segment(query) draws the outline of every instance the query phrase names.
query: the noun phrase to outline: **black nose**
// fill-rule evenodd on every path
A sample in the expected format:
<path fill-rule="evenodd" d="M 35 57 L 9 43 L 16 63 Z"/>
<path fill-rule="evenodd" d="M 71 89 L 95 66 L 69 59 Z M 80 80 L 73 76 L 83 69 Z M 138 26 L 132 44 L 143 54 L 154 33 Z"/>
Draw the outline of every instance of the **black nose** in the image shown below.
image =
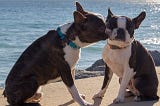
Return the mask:
<path fill-rule="evenodd" d="M 117 31 L 117 36 L 115 38 L 120 40 L 125 41 L 125 30 L 121 28 L 120 27 Z"/>

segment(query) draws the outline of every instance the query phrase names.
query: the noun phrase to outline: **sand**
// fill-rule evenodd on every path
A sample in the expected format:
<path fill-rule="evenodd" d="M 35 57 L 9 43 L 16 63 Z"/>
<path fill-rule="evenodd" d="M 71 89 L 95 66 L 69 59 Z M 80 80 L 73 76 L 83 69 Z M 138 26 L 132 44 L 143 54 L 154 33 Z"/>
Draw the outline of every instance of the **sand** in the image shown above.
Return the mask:
<path fill-rule="evenodd" d="M 139 102 L 133 102 L 133 97 L 125 99 L 125 103 L 115 104 L 112 103 L 113 99 L 117 97 L 119 86 L 118 81 L 118 77 L 114 75 L 107 90 L 105 95 L 103 99 L 100 99 L 92 100 L 92 96 L 97 92 L 100 90 L 103 80 L 103 76 L 99 77 L 88 78 L 76 80 L 75 83 L 80 93 L 86 95 L 86 100 L 94 104 L 94 106 L 160 106 L 160 101 Z M 42 88 L 44 95 L 40 103 L 43 106 L 77 106 L 79 105 L 75 102 L 73 100 L 71 96 L 67 90 L 63 82 L 56 82 L 58 83 L 53 83 L 46 85 Z M 7 104 L 6 99 L 4 99 L 4 97 L 0 95 L 0 106 L 6 106 Z M 160 67 L 157 68 L 157 74 L 160 81 Z M 159 89 L 158 94 L 160 97 L 160 86 L 157 88 Z M 2 94 L 2 91 L 4 90 L 0 90 L 0 94 Z"/>

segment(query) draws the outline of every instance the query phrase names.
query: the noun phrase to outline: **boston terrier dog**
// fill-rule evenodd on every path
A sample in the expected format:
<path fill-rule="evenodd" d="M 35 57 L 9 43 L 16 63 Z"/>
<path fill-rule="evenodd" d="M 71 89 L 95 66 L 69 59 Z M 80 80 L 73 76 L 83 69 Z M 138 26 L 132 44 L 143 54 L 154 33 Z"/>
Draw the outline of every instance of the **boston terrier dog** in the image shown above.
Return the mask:
<path fill-rule="evenodd" d="M 140 42 L 134 39 L 134 30 L 139 28 L 139 27 L 141 23 L 145 18 L 146 14 L 145 12 L 141 12 L 137 17 L 132 19 L 125 16 L 114 16 L 110 9 L 108 9 L 108 14 L 106 22 L 106 29 L 105 31 L 107 35 L 108 33 L 109 39 L 107 39 L 107 43 L 104 48 L 102 55 L 103 59 L 106 64 L 105 73 L 103 84 L 101 89 L 99 93 L 95 94 L 93 98 L 99 97 L 103 97 L 105 93 L 114 72 L 120 79 L 120 87 L 117 98 L 112 102 L 117 103 L 124 102 L 125 97 L 126 89 L 135 96 L 134 100 L 137 101 L 145 101 L 158 100 L 159 98 L 157 95 L 158 80 L 157 77 L 154 63 L 152 58 L 148 51 L 145 48 Z"/>
<path fill-rule="evenodd" d="M 20 106 L 24 103 L 35 103 L 39 102 L 42 95 L 40 91 L 41 86 L 51 82 L 55 82 L 61 79 L 67 87 L 74 100 L 81 106 L 87 106 L 91 104 L 84 100 L 85 97 L 80 95 L 74 83 L 74 72 L 75 66 L 80 56 L 81 48 L 88 46 L 97 42 L 101 40 L 106 40 L 108 36 L 105 33 L 106 26 L 104 20 L 100 14 L 93 13 L 85 11 L 77 1 L 76 3 L 77 12 L 75 10 L 73 14 L 74 18 L 74 22 L 63 25 L 57 28 L 57 30 L 52 30 L 32 43 L 22 54 L 13 67 L 8 76 L 6 80 L 5 85 L 4 96 L 6 96 L 8 101 L 10 105 Z"/>

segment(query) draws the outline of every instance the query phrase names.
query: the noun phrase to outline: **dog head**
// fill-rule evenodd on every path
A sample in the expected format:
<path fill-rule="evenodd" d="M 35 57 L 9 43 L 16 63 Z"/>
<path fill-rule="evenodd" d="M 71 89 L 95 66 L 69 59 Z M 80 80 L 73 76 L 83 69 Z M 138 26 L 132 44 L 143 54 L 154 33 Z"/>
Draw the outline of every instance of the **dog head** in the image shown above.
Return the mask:
<path fill-rule="evenodd" d="M 124 16 L 117 16 L 112 13 L 110 9 L 108 9 L 108 15 L 106 21 L 106 28 L 105 33 L 109 36 L 108 43 L 112 45 L 119 46 L 117 47 L 122 47 L 122 48 L 127 46 L 131 44 L 134 38 L 134 30 L 139 28 L 139 27 L 141 23 L 145 18 L 146 14 L 145 12 L 141 12 L 138 16 L 132 19 L 128 17 Z"/>
<path fill-rule="evenodd" d="M 105 35 L 105 30 L 106 28 L 104 19 L 102 15 L 90 12 L 84 10 L 82 6 L 77 2 L 76 1 L 76 6 L 77 10 L 73 13 L 74 18 L 74 22 L 70 28 L 68 29 L 67 34 L 67 35 L 71 35 L 70 39 L 73 41 L 78 42 L 76 41 L 78 37 L 78 40 L 82 43 L 92 43 L 102 40 L 106 40 L 108 37 L 106 33 Z M 77 35 L 76 36 L 72 36 L 73 35 Z"/>

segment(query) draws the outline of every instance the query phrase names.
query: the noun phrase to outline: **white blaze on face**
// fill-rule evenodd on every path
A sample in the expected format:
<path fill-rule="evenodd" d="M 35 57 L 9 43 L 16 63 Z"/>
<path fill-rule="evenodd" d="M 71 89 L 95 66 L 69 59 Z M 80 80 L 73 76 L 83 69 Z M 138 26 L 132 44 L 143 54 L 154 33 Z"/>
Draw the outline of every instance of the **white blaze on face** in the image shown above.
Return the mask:
<path fill-rule="evenodd" d="M 112 37 L 111 35 L 109 40 L 108 38 L 108 43 L 112 45 L 116 45 L 120 47 L 125 47 L 131 44 L 133 40 L 133 38 L 130 38 L 130 35 L 127 30 L 126 27 L 127 20 L 126 17 L 118 17 L 117 20 L 117 28 L 113 29 L 112 33 Z M 117 35 L 117 32 L 118 28 L 122 28 L 125 32 L 125 43 L 124 41 L 112 40 L 113 38 L 114 40 Z"/>
<path fill-rule="evenodd" d="M 116 39 L 114 38 L 116 37 L 118 32 L 117 32 L 119 28 L 125 29 L 124 30 L 125 32 L 126 28 L 126 18 L 124 17 L 118 17 L 117 20 L 117 28 L 113 29 L 112 34 L 112 36 L 110 36 L 111 41 L 112 39 Z"/>
<path fill-rule="evenodd" d="M 119 17 L 117 20 L 118 28 L 121 28 L 126 29 L 126 18 L 124 17 Z"/>
<path fill-rule="evenodd" d="M 126 28 L 127 19 L 124 17 L 119 17 L 117 21 L 118 23 L 118 28 L 120 28 L 124 29 L 125 33 L 125 43 L 129 43 L 132 42 L 132 38 L 130 38 L 130 34 L 128 32 Z"/>

